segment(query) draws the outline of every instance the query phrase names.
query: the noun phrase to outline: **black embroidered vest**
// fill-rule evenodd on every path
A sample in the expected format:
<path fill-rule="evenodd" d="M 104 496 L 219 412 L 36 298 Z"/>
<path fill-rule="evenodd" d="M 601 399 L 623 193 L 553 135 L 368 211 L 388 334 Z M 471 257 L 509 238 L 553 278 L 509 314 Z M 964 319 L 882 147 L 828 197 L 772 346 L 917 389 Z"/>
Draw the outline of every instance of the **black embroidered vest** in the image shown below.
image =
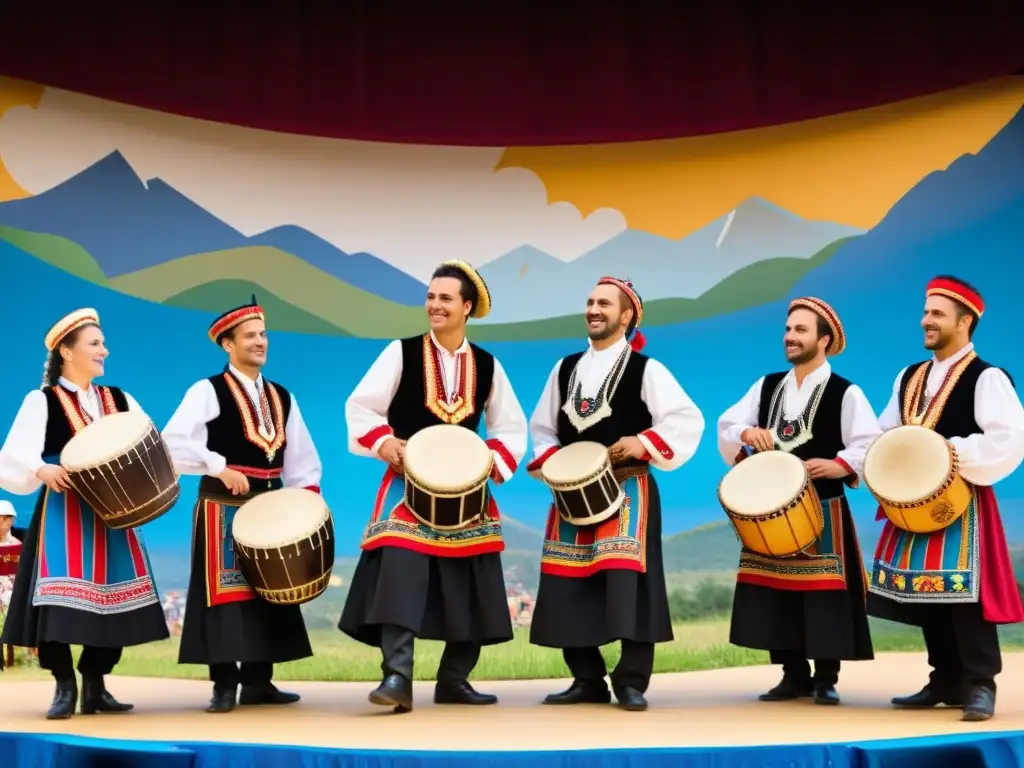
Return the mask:
<path fill-rule="evenodd" d="M 227 464 L 261 470 L 279 470 L 284 466 L 285 428 L 291 406 L 291 395 L 282 385 L 264 379 L 271 416 L 275 429 L 275 440 L 265 441 L 258 432 L 259 423 L 258 406 L 247 393 L 242 382 L 230 373 L 222 373 L 208 378 L 213 387 L 218 401 L 219 415 L 207 423 L 207 448 L 225 457 Z M 204 475 L 201 481 L 201 491 L 229 493 L 218 479 Z M 282 484 L 278 477 L 271 481 L 258 483 L 261 490 L 280 488 Z M 278 405 L 267 385 L 272 386 L 281 400 Z M 268 458 L 268 442 L 274 454 Z"/>
<path fill-rule="evenodd" d="M 43 391 L 46 397 L 47 407 L 47 422 L 43 453 L 43 457 L 57 457 L 72 437 L 74 433 L 71 424 L 54 387 L 46 387 Z M 124 412 L 129 410 L 127 400 L 122 390 L 117 387 L 99 387 L 102 411 L 103 389 L 109 392 L 118 412 Z M 77 401 L 77 393 L 65 389 L 72 401 Z"/>
<path fill-rule="evenodd" d="M 637 435 L 653 426 L 652 417 L 642 398 L 642 385 L 648 357 L 632 351 L 618 386 L 610 402 L 612 414 L 579 432 L 562 409 L 563 405 L 573 396 L 568 390 L 571 374 L 585 352 L 579 352 L 565 357 L 561 363 L 558 376 L 559 408 L 556 431 L 559 444 L 564 446 L 580 441 L 593 441 L 609 447 L 623 437 Z M 642 466 L 648 462 L 632 459 L 622 464 Z"/>
<path fill-rule="evenodd" d="M 950 393 L 939 419 L 935 426 L 934 430 L 947 439 L 954 437 L 967 437 L 973 434 L 980 434 L 982 430 L 975 420 L 975 392 L 978 380 L 983 372 L 993 366 L 983 360 L 978 356 L 968 365 Z M 926 365 L 930 361 L 923 361 L 909 366 L 900 381 L 898 405 L 902 421 L 908 385 L 912 376 L 922 365 Z M 1004 369 L 1000 369 L 1006 374 L 1014 388 L 1015 386 L 1012 376 Z"/>
<path fill-rule="evenodd" d="M 807 426 L 813 434 L 812 439 L 790 452 L 800 460 L 818 459 L 833 460 L 844 447 L 842 436 L 842 402 L 850 382 L 832 371 L 825 387 L 812 423 Z M 787 374 L 783 371 L 766 375 L 761 390 L 758 417 L 758 426 L 770 430 L 769 420 L 771 415 L 769 411 L 774 392 Z M 820 479 L 813 482 L 820 499 L 827 499 L 845 495 L 845 485 L 842 479 Z"/>
<path fill-rule="evenodd" d="M 387 413 L 388 423 L 397 438 L 408 440 L 413 434 L 427 427 L 448 422 L 428 407 L 428 401 L 438 404 L 444 402 L 444 385 L 442 369 L 434 344 L 429 336 L 420 335 L 402 340 L 402 372 L 398 386 Z M 470 343 L 474 364 L 473 381 L 467 383 L 473 389 L 465 397 L 472 402 L 473 412 L 457 424 L 477 432 L 492 388 L 495 367 L 493 356 L 475 344 Z M 459 379 L 467 379 L 465 369 L 469 366 L 464 366 Z M 466 386 L 460 381 L 460 390 Z M 433 380 L 428 388 L 428 378 Z M 425 352 L 432 355 L 427 359 Z"/>

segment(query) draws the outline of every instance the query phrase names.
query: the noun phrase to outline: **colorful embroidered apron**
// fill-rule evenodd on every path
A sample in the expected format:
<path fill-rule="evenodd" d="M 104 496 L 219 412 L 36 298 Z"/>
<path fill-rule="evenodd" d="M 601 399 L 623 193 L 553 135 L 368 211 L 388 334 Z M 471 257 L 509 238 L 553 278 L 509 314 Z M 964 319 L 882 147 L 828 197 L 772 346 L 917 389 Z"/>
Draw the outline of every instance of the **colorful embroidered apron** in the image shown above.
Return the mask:
<path fill-rule="evenodd" d="M 568 577 L 585 578 L 603 570 L 630 570 L 646 574 L 646 545 L 649 510 L 649 475 L 646 467 L 631 467 L 615 473 L 625 493 L 625 501 L 619 514 L 595 526 L 578 526 L 564 520 L 552 504 L 549 511 L 541 562 L 541 573 Z"/>
<path fill-rule="evenodd" d="M 972 499 L 966 512 L 952 525 L 930 534 L 915 534 L 902 530 L 886 520 L 875 553 L 869 587 L 870 591 L 898 602 L 954 603 L 975 602 L 979 599 L 979 541 L 978 514 L 976 498 L 972 492 Z M 902 424 L 917 424 L 933 430 L 938 422 L 950 394 L 967 367 L 977 356 L 973 350 L 950 369 L 935 396 L 924 406 L 926 380 L 930 365 L 922 365 L 914 372 L 905 391 L 901 411 Z"/>
<path fill-rule="evenodd" d="M 36 565 L 36 578 L 33 606 L 65 607 L 103 615 L 127 612 L 159 601 L 152 577 L 152 571 L 141 532 L 135 529 L 115 530 L 108 528 L 97 514 L 72 490 L 60 494 L 45 488 Z M 56 392 L 74 435 L 86 426 L 90 420 L 74 397 L 58 386 Z M 117 413 L 109 388 L 99 387 L 101 406 L 105 415 Z M 47 463 L 58 463 L 59 457 L 43 457 Z"/>
<path fill-rule="evenodd" d="M 846 589 L 845 552 L 843 533 L 843 496 L 821 500 L 824 516 L 824 527 L 821 535 L 805 553 L 783 558 L 765 556 L 746 549 L 741 551 L 737 581 L 744 583 L 784 590 L 798 591 L 841 590 Z M 859 547 L 855 561 L 860 562 Z"/>

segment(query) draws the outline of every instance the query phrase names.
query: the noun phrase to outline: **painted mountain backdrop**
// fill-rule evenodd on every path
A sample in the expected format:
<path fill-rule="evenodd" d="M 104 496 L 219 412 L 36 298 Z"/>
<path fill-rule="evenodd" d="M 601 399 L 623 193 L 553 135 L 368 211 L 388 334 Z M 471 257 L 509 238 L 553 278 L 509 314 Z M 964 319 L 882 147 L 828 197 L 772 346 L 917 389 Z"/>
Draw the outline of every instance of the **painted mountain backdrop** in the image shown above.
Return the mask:
<path fill-rule="evenodd" d="M 661 322 L 648 329 L 649 350 L 673 372 L 704 414 L 708 429 L 695 457 L 675 473 L 658 473 L 667 535 L 723 519 L 715 489 L 725 470 L 714 439 L 715 420 L 762 374 L 785 366 L 780 340 L 787 298 L 797 293 L 819 294 L 835 306 L 843 320 L 850 344 L 832 366 L 863 388 L 877 413 L 886 406 L 899 368 L 923 357 L 919 324 L 925 281 L 938 272 L 953 272 L 978 285 L 989 304 L 975 340 L 981 355 L 1022 380 L 1017 314 L 1024 244 L 1024 112 L 976 156 L 964 156 L 946 170 L 921 180 L 871 232 L 828 245 L 813 259 L 792 260 L 805 268 L 799 278 L 752 279 L 732 290 L 722 288 L 753 270 L 767 270 L 777 259 L 748 266 L 704 294 L 730 310 L 681 321 L 670 314 L 684 301 L 699 307 L 702 299 L 652 299 L 649 312 Z M 0 424 L 9 424 L 26 391 L 37 386 L 42 334 L 60 310 L 55 301 L 100 307 L 113 353 L 106 378 L 130 391 L 159 425 L 165 424 L 189 384 L 222 368 L 224 355 L 204 338 L 212 310 L 186 311 L 173 304 L 187 291 L 191 269 L 223 269 L 224 279 L 239 280 L 228 269 L 237 262 L 237 249 L 186 256 L 109 279 L 83 246 L 56 235 L 33 235 L 9 228 L 0 235 L 0 301 L 19 326 L 6 340 L 5 353 L 14 364 L 0 394 Z M 280 378 L 296 395 L 324 462 L 324 495 L 334 509 L 340 555 L 353 554 L 370 510 L 381 467 L 348 454 L 341 412 L 343 394 L 351 391 L 383 345 L 369 324 L 397 325 L 380 307 L 406 312 L 421 329 L 421 309 L 392 302 L 356 288 L 293 255 L 269 246 L 246 246 L 253 278 L 301 306 L 325 306 L 317 312 L 339 311 L 333 318 L 378 340 L 282 333 L 274 336 L 268 376 Z M 570 339 L 521 335 L 516 343 L 494 343 L 487 346 L 500 359 L 525 410 L 532 411 L 554 360 L 579 348 L 578 316 Z M 502 512 L 532 528 L 542 528 L 550 496 L 544 485 L 522 475 L 494 491 Z M 157 550 L 164 545 L 187 552 L 187 531 L 194 484 L 190 477 L 176 510 L 147 528 L 146 537 Z M 154 328 L 174 330 L 159 375 L 154 377 L 138 355 L 154 348 Z M 1018 472 L 997 487 L 1001 500 L 1024 499 L 1024 472 Z M 850 493 L 857 521 L 869 520 L 875 506 L 864 487 Z M 519 324 L 478 327 L 477 333 L 531 327 Z M 870 522 L 864 523 L 862 547 L 871 548 Z M 343 313 L 347 301 L 365 301 L 350 316 Z M 145 301 L 131 295 L 149 291 Z"/>
<path fill-rule="evenodd" d="M 268 310 L 272 329 L 332 335 L 385 338 L 417 332 L 422 326 L 423 283 L 371 254 L 344 252 L 313 233 L 296 226 L 281 226 L 247 237 L 158 178 L 142 181 L 121 153 L 116 150 L 81 172 L 37 196 L 0 203 L 0 236 L 38 258 L 105 287 L 170 306 L 216 313 L 255 292 Z M 712 316 L 781 298 L 803 274 L 825 262 L 842 242 L 861 231 L 841 225 L 805 221 L 761 199 L 751 198 L 724 216 L 678 241 L 630 229 L 570 263 L 525 245 L 483 266 L 482 272 L 496 298 L 494 314 L 472 332 L 477 340 L 578 337 L 583 300 L 598 275 L 625 272 L 645 288 L 647 326 Z"/>
<path fill-rule="evenodd" d="M 681 298 L 696 299 L 741 269 L 770 260 L 786 260 L 787 272 L 795 267 L 791 261 L 812 258 L 832 243 L 864 232 L 853 227 L 825 222 L 807 221 L 755 196 L 744 201 L 736 209 L 679 240 L 630 229 L 570 262 L 563 261 L 529 246 L 523 246 L 481 267 L 481 273 L 487 282 L 528 301 L 497 303 L 486 322 L 511 322 L 578 313 L 595 279 L 603 275 L 624 275 L 635 282 L 645 301 Z"/>

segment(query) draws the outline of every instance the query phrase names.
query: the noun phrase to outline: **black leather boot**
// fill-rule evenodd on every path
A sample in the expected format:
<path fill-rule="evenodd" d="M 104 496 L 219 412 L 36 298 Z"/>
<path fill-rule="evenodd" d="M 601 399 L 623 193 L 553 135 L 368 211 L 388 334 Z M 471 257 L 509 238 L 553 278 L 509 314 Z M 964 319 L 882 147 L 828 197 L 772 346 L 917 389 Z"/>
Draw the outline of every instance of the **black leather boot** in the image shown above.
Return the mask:
<path fill-rule="evenodd" d="M 134 704 L 124 704 L 119 702 L 106 690 L 103 676 L 83 676 L 82 685 L 81 708 L 81 715 L 92 715 L 98 713 L 122 713 L 130 711 L 134 708 Z"/>
<path fill-rule="evenodd" d="M 391 706 L 395 712 L 407 712 L 413 709 L 412 683 L 401 675 L 397 674 L 390 674 L 385 677 L 380 686 L 369 694 L 369 702 L 381 706 Z"/>
<path fill-rule="evenodd" d="M 434 703 L 441 704 L 488 705 L 497 703 L 498 699 L 495 695 L 478 692 L 466 680 L 459 683 L 437 683 L 435 687 Z"/>
<path fill-rule="evenodd" d="M 238 703 L 243 706 L 262 705 L 284 705 L 297 702 L 301 699 L 298 694 L 280 691 L 270 682 L 260 684 L 242 685 Z"/>
<path fill-rule="evenodd" d="M 68 719 L 72 717 L 75 711 L 78 698 L 77 679 L 73 676 L 69 678 L 57 681 L 54 698 L 48 711 L 46 717 L 51 720 Z"/>
<path fill-rule="evenodd" d="M 238 691 L 237 686 L 223 687 L 219 687 L 215 685 L 213 691 L 213 695 L 206 710 L 209 713 L 225 713 L 233 711 L 237 702 L 237 695 Z"/>
<path fill-rule="evenodd" d="M 625 686 L 615 689 L 615 696 L 622 707 L 627 711 L 645 711 L 648 706 L 647 702 L 643 694 L 637 689 L 631 686 Z"/>
<path fill-rule="evenodd" d="M 920 692 L 907 696 L 895 697 L 890 701 L 894 707 L 905 709 L 925 709 L 932 708 L 942 705 L 953 708 L 962 708 L 964 704 L 963 694 L 950 691 L 939 690 L 928 684 Z"/>
<path fill-rule="evenodd" d="M 776 686 L 758 697 L 759 701 L 768 702 L 792 700 L 813 695 L 813 685 L 811 679 L 797 678 L 784 675 L 780 683 Z"/>
<path fill-rule="evenodd" d="M 604 681 L 586 681 L 574 680 L 568 689 L 547 695 L 543 703 L 549 705 L 567 705 L 595 703 L 602 704 L 611 703 L 611 694 Z"/>

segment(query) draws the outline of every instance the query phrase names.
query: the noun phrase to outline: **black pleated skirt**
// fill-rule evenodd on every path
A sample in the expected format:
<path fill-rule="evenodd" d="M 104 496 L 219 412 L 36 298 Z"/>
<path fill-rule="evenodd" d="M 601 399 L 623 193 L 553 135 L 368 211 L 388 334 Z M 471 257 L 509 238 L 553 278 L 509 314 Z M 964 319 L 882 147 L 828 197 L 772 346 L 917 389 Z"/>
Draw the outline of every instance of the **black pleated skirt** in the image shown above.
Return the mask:
<path fill-rule="evenodd" d="M 848 504 L 843 500 L 842 511 L 846 590 L 792 591 L 742 583 L 737 583 L 734 597 L 730 637 L 731 644 L 749 648 L 770 651 L 800 651 L 809 659 L 846 660 L 869 660 L 874 658 L 866 607 L 865 590 L 865 573 Z"/>
<path fill-rule="evenodd" d="M 507 602 L 500 553 L 493 553 L 464 557 L 439 557 L 392 546 L 362 552 L 353 576 L 348 595 L 338 626 L 341 631 L 364 644 L 380 647 L 381 625 L 388 624 L 407 628 L 418 638 L 452 642 L 472 642 L 487 646 L 512 640 L 513 635 L 510 614 Z"/>
<path fill-rule="evenodd" d="M 198 518 L 194 512 L 192 563 L 179 651 L 179 664 L 216 664 L 238 662 L 263 663 L 281 663 L 309 657 L 313 654 L 300 606 L 271 604 L 259 598 L 209 607 L 206 603 L 206 526 L 194 523 Z"/>
<path fill-rule="evenodd" d="M 646 573 L 623 570 L 602 571 L 584 578 L 579 578 L 542 574 L 532 619 L 530 641 L 537 645 L 556 648 L 596 647 L 623 639 L 645 643 L 667 642 L 674 639 L 665 580 L 662 550 L 662 522 L 660 492 L 652 475 L 648 481 L 648 510 L 646 538 Z"/>

